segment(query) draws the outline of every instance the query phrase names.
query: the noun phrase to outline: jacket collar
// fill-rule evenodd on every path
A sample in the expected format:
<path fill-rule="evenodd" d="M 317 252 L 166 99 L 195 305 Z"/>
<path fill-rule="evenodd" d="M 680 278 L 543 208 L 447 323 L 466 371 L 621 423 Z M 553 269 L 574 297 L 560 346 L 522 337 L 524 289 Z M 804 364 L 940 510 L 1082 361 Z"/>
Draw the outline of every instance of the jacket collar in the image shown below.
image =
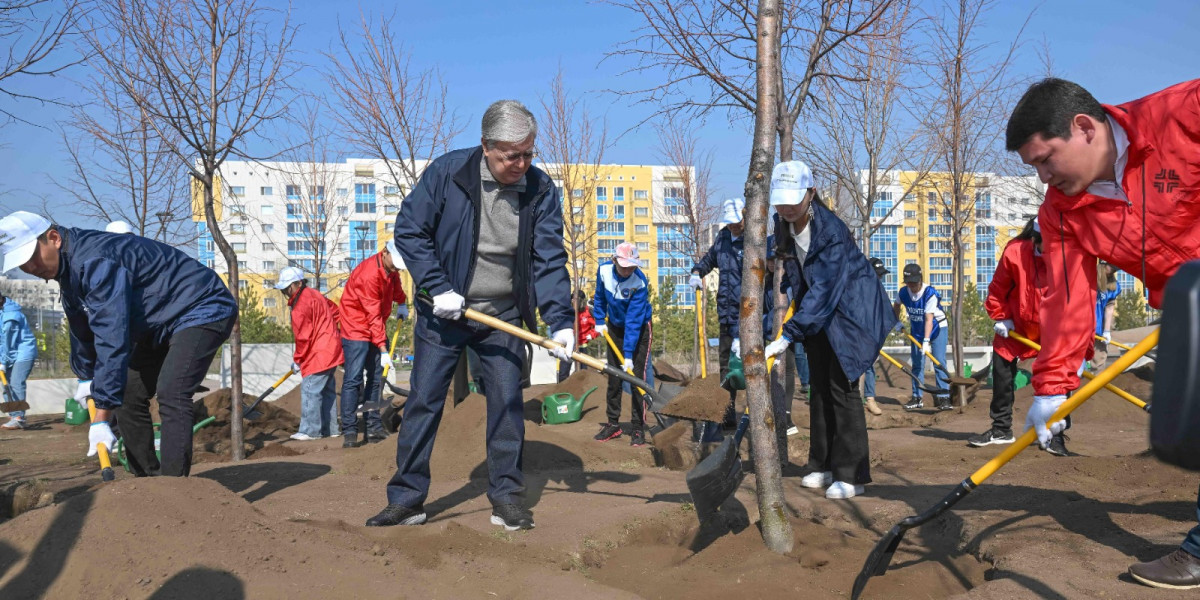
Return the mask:
<path fill-rule="evenodd" d="M 483 149 L 481 144 L 472 149 L 466 160 L 453 175 L 452 180 L 466 192 L 473 202 L 478 203 L 481 196 L 481 166 L 483 159 Z M 548 177 L 541 176 L 541 171 L 536 167 L 531 165 L 524 175 L 525 187 L 524 191 L 518 194 L 522 206 L 548 189 Z"/>
<path fill-rule="evenodd" d="M 1126 162 L 1121 177 L 1122 187 L 1127 189 L 1132 181 L 1131 172 L 1140 168 L 1155 150 L 1147 136 L 1139 129 L 1136 118 L 1128 109 L 1128 105 L 1102 105 L 1108 116 L 1122 128 L 1127 139 Z M 1064 212 L 1109 199 L 1089 193 L 1086 189 L 1075 196 L 1067 196 L 1053 188 L 1048 188 L 1045 196 L 1058 211 Z"/>

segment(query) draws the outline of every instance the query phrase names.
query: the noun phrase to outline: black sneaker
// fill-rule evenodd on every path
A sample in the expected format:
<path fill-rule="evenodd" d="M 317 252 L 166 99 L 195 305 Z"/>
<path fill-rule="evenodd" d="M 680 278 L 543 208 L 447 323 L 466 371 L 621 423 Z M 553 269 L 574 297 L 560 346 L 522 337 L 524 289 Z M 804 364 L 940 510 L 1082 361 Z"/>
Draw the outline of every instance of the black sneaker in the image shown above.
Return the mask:
<path fill-rule="evenodd" d="M 968 438 L 967 442 L 969 446 L 978 447 L 995 444 L 1009 444 L 1015 441 L 1011 431 L 1007 431 L 994 429 L 990 430 L 981 434 Z"/>
<path fill-rule="evenodd" d="M 1064 457 L 1071 455 L 1065 446 L 1065 442 L 1069 439 L 1065 434 L 1060 433 L 1053 436 L 1051 441 L 1046 450 L 1048 452 L 1053 455 Z"/>
<path fill-rule="evenodd" d="M 618 424 L 610 423 L 606 423 L 602 427 L 599 433 L 597 433 L 594 439 L 602 442 L 611 440 L 620 437 L 622 430 Z"/>
<path fill-rule="evenodd" d="M 491 524 L 503 526 L 508 531 L 526 530 L 534 528 L 532 512 L 515 504 L 503 504 L 494 506 L 491 518 Z"/>
<path fill-rule="evenodd" d="M 369 432 L 367 438 L 367 443 L 377 443 L 381 441 L 386 440 L 388 437 L 387 431 L 379 430 L 377 431 Z"/>
<path fill-rule="evenodd" d="M 427 516 L 422 506 L 412 508 L 399 504 L 390 504 L 376 516 L 369 518 L 366 522 L 367 527 L 378 527 L 402 525 L 418 525 L 426 522 Z"/>
<path fill-rule="evenodd" d="M 635 429 L 631 434 L 630 445 L 634 447 L 640 447 L 645 445 L 645 441 L 643 431 L 640 429 Z"/>
<path fill-rule="evenodd" d="M 940 411 L 953 410 L 953 406 L 949 398 L 945 398 L 943 399 L 935 399 L 935 408 Z"/>
<path fill-rule="evenodd" d="M 343 448 L 357 448 L 359 445 L 358 436 L 345 436 L 343 439 Z"/>
<path fill-rule="evenodd" d="M 921 397 L 913 397 L 911 402 L 902 406 L 906 410 L 913 410 L 922 409 L 924 406 L 923 401 Z"/>

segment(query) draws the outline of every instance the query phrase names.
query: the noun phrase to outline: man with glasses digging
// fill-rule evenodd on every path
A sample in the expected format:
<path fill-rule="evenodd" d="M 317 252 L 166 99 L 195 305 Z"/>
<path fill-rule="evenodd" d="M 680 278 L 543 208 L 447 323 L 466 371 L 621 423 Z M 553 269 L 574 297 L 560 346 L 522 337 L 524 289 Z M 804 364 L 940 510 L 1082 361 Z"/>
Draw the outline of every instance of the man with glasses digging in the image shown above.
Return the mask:
<path fill-rule="evenodd" d="M 492 505 L 491 523 L 510 531 L 535 527 L 531 511 L 523 505 L 524 480 L 521 468 L 524 436 L 523 405 L 521 389 L 524 343 L 513 336 L 461 318 L 466 307 L 536 332 L 535 307 L 563 349 L 554 353 L 560 360 L 569 360 L 575 343 L 570 281 L 566 265 L 560 197 L 552 178 L 532 165 L 537 129 L 536 119 L 519 101 L 503 100 L 491 104 L 482 118 L 482 145 L 454 151 L 433 160 L 403 204 L 395 225 L 395 241 L 419 291 L 432 297 L 432 304 L 418 302 L 412 387 L 397 437 L 397 471 L 387 485 L 388 507 L 367 521 L 368 526 L 418 525 L 427 521 L 423 505 L 430 485 L 430 459 L 446 396 L 459 355 L 468 347 L 477 351 L 486 383 L 488 495 Z"/>

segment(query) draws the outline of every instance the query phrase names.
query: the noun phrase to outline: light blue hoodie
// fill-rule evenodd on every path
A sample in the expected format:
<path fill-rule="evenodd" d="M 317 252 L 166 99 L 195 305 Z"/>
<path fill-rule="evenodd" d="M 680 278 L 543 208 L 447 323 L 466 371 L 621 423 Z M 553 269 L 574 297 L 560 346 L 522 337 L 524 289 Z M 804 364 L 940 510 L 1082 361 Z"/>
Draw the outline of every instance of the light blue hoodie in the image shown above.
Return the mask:
<path fill-rule="evenodd" d="M 5 365 L 12 365 L 18 362 L 31 361 L 37 357 L 37 347 L 35 338 L 22 311 L 19 303 L 9 297 L 5 302 L 0 317 L 0 357 Z"/>

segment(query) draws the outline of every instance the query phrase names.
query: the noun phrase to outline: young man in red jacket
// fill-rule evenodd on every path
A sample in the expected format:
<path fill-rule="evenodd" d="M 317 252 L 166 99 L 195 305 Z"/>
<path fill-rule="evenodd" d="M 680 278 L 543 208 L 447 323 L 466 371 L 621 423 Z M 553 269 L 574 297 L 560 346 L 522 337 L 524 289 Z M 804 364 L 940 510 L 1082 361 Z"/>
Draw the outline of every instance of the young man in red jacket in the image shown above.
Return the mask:
<path fill-rule="evenodd" d="M 345 362 L 345 371 L 341 396 L 341 427 L 344 438 L 343 447 L 355 447 L 357 443 L 357 408 L 360 404 L 379 401 L 381 397 L 382 373 L 385 367 L 391 368 L 392 361 L 387 344 L 386 321 L 392 313 L 393 303 L 399 304 L 396 315 L 402 320 L 408 317 L 405 294 L 400 284 L 399 269 L 404 264 L 393 242 L 389 241 L 385 250 L 361 262 L 351 273 L 340 301 L 342 346 Z M 368 440 L 375 443 L 388 437 L 377 411 L 370 411 L 367 417 Z"/>
<path fill-rule="evenodd" d="M 291 436 L 292 440 L 307 441 L 336 435 L 337 426 L 331 424 L 336 395 L 334 374 L 337 366 L 343 364 L 343 350 L 338 330 L 339 312 L 336 304 L 317 291 L 307 287 L 303 272 L 295 267 L 286 267 L 280 271 L 275 288 L 282 292 L 291 310 L 291 323 L 295 341 L 292 371 L 301 375 L 301 418 L 299 431 Z"/>
<path fill-rule="evenodd" d="M 1043 448 L 1066 424 L 1045 422 L 1078 384 L 1077 371 L 1093 341 L 1097 258 L 1140 278 L 1149 292 L 1149 305 L 1160 308 L 1165 283 L 1185 261 L 1200 257 L 1200 80 L 1185 82 L 1122 105 L 1102 105 L 1082 87 L 1072 82 L 1051 78 L 1032 85 L 1017 104 L 1007 125 L 1006 149 L 1017 152 L 1023 162 L 1035 168 L 1041 180 L 1049 186 L 1038 216 L 1044 243 L 1048 285 L 1042 304 L 1042 349 L 1034 365 L 1035 401 L 1027 416 L 1026 426 L 1035 428 Z M 1200 587 L 1200 525 L 1190 531 L 1179 549 L 1158 560 L 1131 566 L 1130 575 L 1150 586 L 1179 589 Z"/>

